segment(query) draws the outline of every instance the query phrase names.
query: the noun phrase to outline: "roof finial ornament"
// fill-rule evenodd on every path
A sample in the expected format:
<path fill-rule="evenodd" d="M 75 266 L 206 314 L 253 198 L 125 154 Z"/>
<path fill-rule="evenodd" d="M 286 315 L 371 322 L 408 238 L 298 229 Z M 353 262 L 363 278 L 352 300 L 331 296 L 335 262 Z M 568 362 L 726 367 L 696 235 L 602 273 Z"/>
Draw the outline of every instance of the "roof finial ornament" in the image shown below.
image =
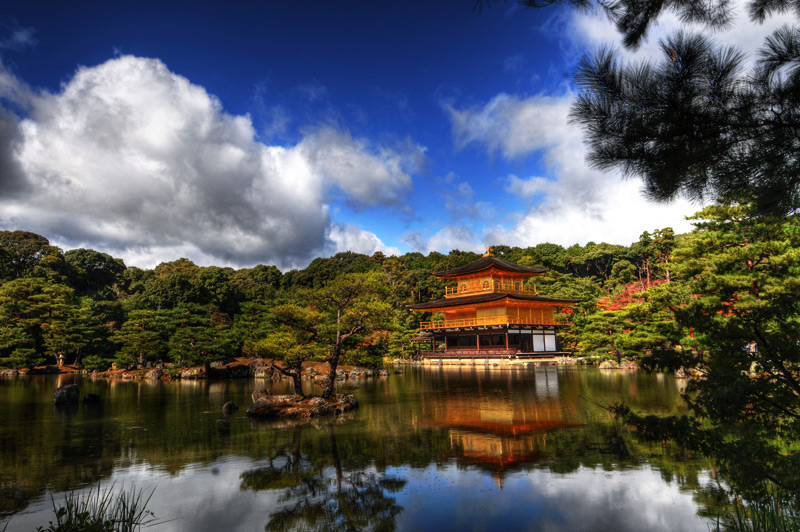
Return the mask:
<path fill-rule="evenodd" d="M 483 254 L 483 257 L 494 257 L 494 255 L 492 252 L 492 248 L 489 246 L 487 246 L 487 250 L 485 254 Z"/>

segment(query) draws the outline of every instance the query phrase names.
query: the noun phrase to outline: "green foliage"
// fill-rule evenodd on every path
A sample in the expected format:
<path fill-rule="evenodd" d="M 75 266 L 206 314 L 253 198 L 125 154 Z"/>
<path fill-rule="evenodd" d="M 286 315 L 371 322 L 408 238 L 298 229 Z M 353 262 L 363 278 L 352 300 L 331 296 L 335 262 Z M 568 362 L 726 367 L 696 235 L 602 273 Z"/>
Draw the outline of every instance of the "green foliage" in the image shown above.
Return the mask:
<path fill-rule="evenodd" d="M 769 481 L 789 492 L 800 491 L 800 452 L 796 438 L 800 431 L 800 304 L 797 295 L 800 285 L 800 222 L 796 216 L 772 217 L 761 215 L 751 206 L 710 206 L 696 215 L 696 231 L 685 237 L 674 253 L 674 268 L 683 289 L 671 289 L 675 282 L 644 293 L 651 303 L 672 313 L 684 336 L 685 348 L 663 352 L 654 365 L 671 368 L 681 368 L 696 375 L 690 382 L 686 399 L 693 416 L 685 425 L 668 425 L 676 421 L 643 418 L 623 409 L 617 412 L 627 421 L 649 436 L 673 437 L 681 443 L 715 458 L 728 479 L 741 493 L 748 493 Z"/>
<path fill-rule="evenodd" d="M 143 363 L 148 360 L 157 360 L 166 356 L 167 350 L 167 341 L 176 327 L 167 311 L 136 310 L 129 313 L 128 320 L 114 333 L 113 340 L 120 346 L 115 358 L 118 364 L 128 367 Z"/>
<path fill-rule="evenodd" d="M 69 276 L 69 282 L 79 295 L 87 295 L 96 300 L 113 300 L 116 296 L 114 287 L 122 274 L 126 269 L 124 262 L 120 259 L 116 259 L 107 254 L 89 249 L 77 249 L 64 252 L 64 260 L 70 268 Z"/>
<path fill-rule="evenodd" d="M 326 283 L 331 282 L 340 275 L 348 273 L 365 273 L 374 269 L 377 264 L 370 261 L 370 258 L 365 255 L 347 251 L 338 253 L 331 258 L 316 258 L 303 270 L 293 270 L 285 274 L 281 280 L 282 286 L 289 290 L 322 288 Z"/>
<path fill-rule="evenodd" d="M 350 350 L 345 351 L 342 356 L 342 363 L 370 368 L 379 368 L 383 367 L 384 357 L 390 354 L 388 334 L 375 334 L 363 343 Z M 408 342 L 409 347 L 412 345 Z"/>
<path fill-rule="evenodd" d="M 726 202 L 752 202 L 760 212 L 782 215 L 800 206 L 800 178 L 795 157 L 800 129 L 800 77 L 796 68 L 800 43 L 800 28 L 784 26 L 774 31 L 765 41 L 752 67 L 738 49 L 717 45 L 706 33 L 679 31 L 660 41 L 662 56 L 658 62 L 625 64 L 619 52 L 606 49 L 582 60 L 575 79 L 582 91 L 571 111 L 572 118 L 586 129 L 591 162 L 603 169 L 617 168 L 627 175 L 643 178 L 648 196 L 665 201 L 682 194 L 700 200 L 713 198 Z M 725 2 L 712 2 L 647 0 L 636 2 L 605 2 L 624 37 L 625 45 L 635 47 L 665 7 L 678 10 L 685 21 L 698 21 L 715 27 L 729 24 L 731 7 Z M 791 11 L 797 16 L 796 4 L 782 0 L 751 0 L 750 18 L 760 21 L 773 12 Z"/>
<path fill-rule="evenodd" d="M 152 491 L 145 499 L 143 491 L 114 492 L 113 487 L 103 490 L 99 486 L 89 490 L 85 496 L 78 496 L 73 491 L 66 495 L 62 506 L 56 506 L 55 499 L 52 499 L 56 522 L 51 521 L 47 527 L 37 527 L 37 532 L 132 532 L 151 522 L 154 516 L 146 508 L 153 493 Z"/>
<path fill-rule="evenodd" d="M 637 269 L 633 263 L 626 259 L 622 259 L 614 263 L 612 267 L 610 278 L 609 278 L 612 283 L 616 285 L 622 285 L 630 283 L 636 279 Z"/>
<path fill-rule="evenodd" d="M 30 275 L 44 257 L 59 253 L 58 249 L 49 245 L 49 241 L 41 235 L 24 231 L 0 231 L 0 280 L 13 280 Z"/>
<path fill-rule="evenodd" d="M 327 387 L 322 396 L 328 398 L 333 394 L 336 370 L 342 355 L 346 350 L 367 342 L 374 332 L 388 329 L 392 327 L 394 312 L 388 301 L 389 291 L 386 285 L 386 276 L 376 272 L 366 274 L 347 274 L 339 276 L 321 289 L 308 294 L 309 302 L 327 317 L 319 331 L 319 339 L 327 348 L 327 361 L 330 369 Z"/>
<path fill-rule="evenodd" d="M 285 304 L 272 307 L 271 313 L 275 326 L 269 334 L 255 343 L 254 353 L 258 356 L 282 360 L 286 366 L 299 368 L 303 361 L 312 359 L 323 360 L 325 355 L 325 345 L 321 343 L 320 331 L 325 319 L 324 314 L 310 307 L 296 304 Z"/>
<path fill-rule="evenodd" d="M 113 358 L 104 357 L 98 354 L 92 354 L 94 355 L 89 355 L 83 358 L 82 365 L 86 370 L 91 371 L 97 370 L 98 371 L 102 371 L 106 370 L 110 368 L 113 361 Z"/>
<path fill-rule="evenodd" d="M 46 357 L 65 362 L 67 354 L 73 354 L 77 357 L 79 352 L 88 342 L 87 336 L 92 319 L 90 307 L 82 307 L 71 288 L 36 277 L 15 279 L 0 286 L 0 357 L 4 354 L 8 357 L 8 363 L 13 365 L 41 363 Z"/>
<path fill-rule="evenodd" d="M 240 307 L 240 313 L 235 316 L 233 335 L 241 346 L 242 352 L 245 356 L 265 356 L 263 346 L 258 345 L 275 329 L 275 319 L 271 312 L 271 308 L 279 303 L 275 300 L 268 303 L 259 300 L 245 302 Z"/>
<path fill-rule="evenodd" d="M 577 304 L 572 306 L 567 309 L 571 318 L 573 326 L 558 331 L 560 345 L 569 350 L 580 350 L 580 340 L 579 336 L 589 322 L 591 316 L 597 309 L 597 300 L 606 294 L 601 285 L 591 277 L 578 277 L 572 274 L 566 274 L 550 271 L 543 276 L 534 278 L 535 287 L 538 293 L 551 297 L 582 300 Z"/>
<path fill-rule="evenodd" d="M 171 322 L 164 325 L 164 329 L 173 331 L 168 342 L 168 357 L 176 363 L 182 366 L 191 366 L 207 364 L 211 362 L 230 359 L 237 353 L 236 345 L 233 339 L 230 323 L 226 315 L 209 312 L 208 308 L 193 306 L 175 310 L 167 315 Z"/>
<path fill-rule="evenodd" d="M 762 498 L 751 501 L 747 501 L 737 498 L 734 502 L 734 509 L 723 520 L 718 520 L 716 528 L 717 532 L 800 532 L 800 515 L 798 511 L 798 500 L 790 498 L 782 497 L 772 492 Z"/>
<path fill-rule="evenodd" d="M 231 278 L 231 283 L 239 298 L 244 301 L 261 301 L 273 299 L 276 295 L 276 291 L 280 288 L 282 275 L 276 266 L 272 266 L 258 265 L 253 268 L 247 269 L 242 269 L 235 272 Z"/>
<path fill-rule="evenodd" d="M 30 368 L 43 364 L 47 360 L 43 357 L 37 354 L 36 350 L 29 348 L 15 348 L 7 357 L 0 359 L 0 361 L 8 367 L 17 369 Z"/>
<path fill-rule="evenodd" d="M 419 334 L 418 329 L 401 329 L 392 333 L 387 344 L 385 354 L 391 359 L 398 359 L 409 360 L 415 357 L 416 353 L 416 347 L 412 344 L 411 339 Z"/>

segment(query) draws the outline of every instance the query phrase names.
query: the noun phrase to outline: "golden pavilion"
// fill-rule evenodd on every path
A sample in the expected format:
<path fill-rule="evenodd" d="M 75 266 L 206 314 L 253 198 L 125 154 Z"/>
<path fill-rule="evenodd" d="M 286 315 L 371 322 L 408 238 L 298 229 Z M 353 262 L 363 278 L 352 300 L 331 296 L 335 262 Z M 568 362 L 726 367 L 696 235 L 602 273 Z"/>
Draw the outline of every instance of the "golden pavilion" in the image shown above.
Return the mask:
<path fill-rule="evenodd" d="M 410 310 L 433 312 L 433 321 L 420 322 L 420 335 L 413 339 L 423 347 L 419 354 L 425 359 L 461 359 L 465 358 L 484 359 L 522 359 L 550 358 L 561 354 L 556 336 L 556 328 L 569 325 L 568 318 L 556 311 L 581 300 L 551 298 L 538 295 L 534 284 L 526 286 L 525 280 L 544 274 L 547 270 L 513 264 L 498 258 L 489 251 L 481 258 L 464 266 L 432 274 L 439 278 L 453 281 L 453 285 L 446 288 L 445 299 L 407 306 Z"/>

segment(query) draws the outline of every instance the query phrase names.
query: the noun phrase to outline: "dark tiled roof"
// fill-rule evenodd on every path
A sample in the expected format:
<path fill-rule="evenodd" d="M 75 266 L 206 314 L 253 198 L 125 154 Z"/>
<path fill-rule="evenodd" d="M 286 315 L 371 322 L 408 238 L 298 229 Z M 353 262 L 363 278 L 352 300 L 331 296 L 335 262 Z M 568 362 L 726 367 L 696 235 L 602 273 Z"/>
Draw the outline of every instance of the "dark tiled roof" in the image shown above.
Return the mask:
<path fill-rule="evenodd" d="M 447 271 L 433 273 L 434 276 L 448 278 L 483 271 L 493 266 L 500 270 L 513 273 L 534 274 L 538 274 L 546 272 L 547 268 L 534 268 L 517 265 L 493 256 L 484 256 L 476 261 Z"/>
<path fill-rule="evenodd" d="M 411 310 L 416 310 L 425 311 L 433 308 L 452 307 L 496 301 L 507 297 L 511 299 L 523 301 L 544 302 L 563 304 L 573 304 L 583 301 L 578 299 L 561 299 L 530 295 L 512 294 L 501 292 L 491 292 L 484 294 L 480 294 L 472 296 L 454 297 L 421 304 L 406 306 Z"/>

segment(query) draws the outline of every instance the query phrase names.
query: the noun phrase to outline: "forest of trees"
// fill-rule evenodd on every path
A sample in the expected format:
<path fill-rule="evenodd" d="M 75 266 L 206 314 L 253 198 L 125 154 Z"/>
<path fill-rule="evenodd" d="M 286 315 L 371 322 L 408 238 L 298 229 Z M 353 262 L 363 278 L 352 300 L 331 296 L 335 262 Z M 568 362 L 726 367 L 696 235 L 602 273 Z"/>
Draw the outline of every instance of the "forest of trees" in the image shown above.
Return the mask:
<path fill-rule="evenodd" d="M 87 369 L 107 369 L 113 362 L 119 367 L 132 367 L 158 361 L 190 366 L 242 356 L 260 356 L 301 360 L 318 358 L 327 345 L 323 341 L 326 317 L 319 299 L 349 277 L 370 279 L 385 304 L 380 310 L 381 320 L 348 336 L 339 348 L 346 362 L 377 366 L 384 356 L 412 356 L 411 336 L 428 316 L 406 310 L 407 304 L 441 298 L 446 284 L 431 274 L 477 260 L 480 254 L 457 251 L 387 257 L 379 252 L 369 256 L 348 252 L 313 260 L 305 269 L 282 272 L 272 265 L 243 269 L 198 266 L 183 258 L 147 270 L 126 266 L 123 261 L 91 249 L 62 250 L 50 245 L 46 237 L 23 231 L 1 231 L 0 236 L 0 364 L 17 369 L 44 364 L 74 364 Z M 494 245 L 493 253 L 513 263 L 550 268 L 548 275 L 530 280 L 541 294 L 584 299 L 573 309 L 576 328 L 564 334 L 565 343 L 582 351 L 580 335 L 591 318 L 611 302 L 670 279 L 669 257 L 678 237 L 668 228 L 647 233 L 631 246 L 592 243 L 567 247 L 547 243 L 527 248 Z M 586 337 L 591 350 L 621 356 L 630 352 L 633 346 L 606 345 Z M 303 339 L 302 334 L 316 321 L 316 332 Z M 310 302 L 314 302 L 314 312 L 308 311 Z"/>
<path fill-rule="evenodd" d="M 272 265 L 243 269 L 198 266 L 186 259 L 160 264 L 152 270 L 124 266 L 123 261 L 92 249 L 60 250 L 39 235 L 21 231 L 3 231 L 0 240 L 0 364 L 18 369 L 44 364 L 74 364 L 87 369 L 107 369 L 113 362 L 119 367 L 133 367 L 161 360 L 185 367 L 247 355 L 283 359 L 292 364 L 327 356 L 333 346 L 346 362 L 378 366 L 384 357 L 413 357 L 410 339 L 427 315 L 407 311 L 406 304 L 442 298 L 446 284 L 431 274 L 479 259 L 479 254 L 459 251 L 386 257 L 378 251 L 372 257 L 349 252 L 313 260 L 306 269 L 282 272 Z M 673 349 L 702 352 L 702 339 L 678 322 L 675 310 L 698 296 L 693 275 L 687 273 L 702 258 L 725 252 L 732 238 L 749 238 L 738 231 L 731 236 L 714 225 L 701 225 L 690 235 L 676 235 L 669 227 L 646 232 L 630 246 L 591 243 L 567 247 L 546 243 L 526 248 L 496 245 L 493 254 L 516 264 L 548 267 L 548 274 L 529 280 L 541 295 L 581 299 L 581 303 L 563 310 L 571 315 L 573 326 L 560 332 L 562 345 L 578 354 L 621 360 Z M 372 323 L 350 333 L 337 345 L 325 339 L 331 333 L 325 298 L 343 289 L 348 281 L 372 282 Z M 699 216 L 706 218 L 747 219 L 746 207 L 712 207 Z M 779 239 L 796 238 L 793 231 L 775 229 L 767 246 L 779 245 Z M 750 260 L 763 261 L 767 252 L 761 250 Z M 746 335 L 739 340 L 747 344 L 755 339 Z"/>

